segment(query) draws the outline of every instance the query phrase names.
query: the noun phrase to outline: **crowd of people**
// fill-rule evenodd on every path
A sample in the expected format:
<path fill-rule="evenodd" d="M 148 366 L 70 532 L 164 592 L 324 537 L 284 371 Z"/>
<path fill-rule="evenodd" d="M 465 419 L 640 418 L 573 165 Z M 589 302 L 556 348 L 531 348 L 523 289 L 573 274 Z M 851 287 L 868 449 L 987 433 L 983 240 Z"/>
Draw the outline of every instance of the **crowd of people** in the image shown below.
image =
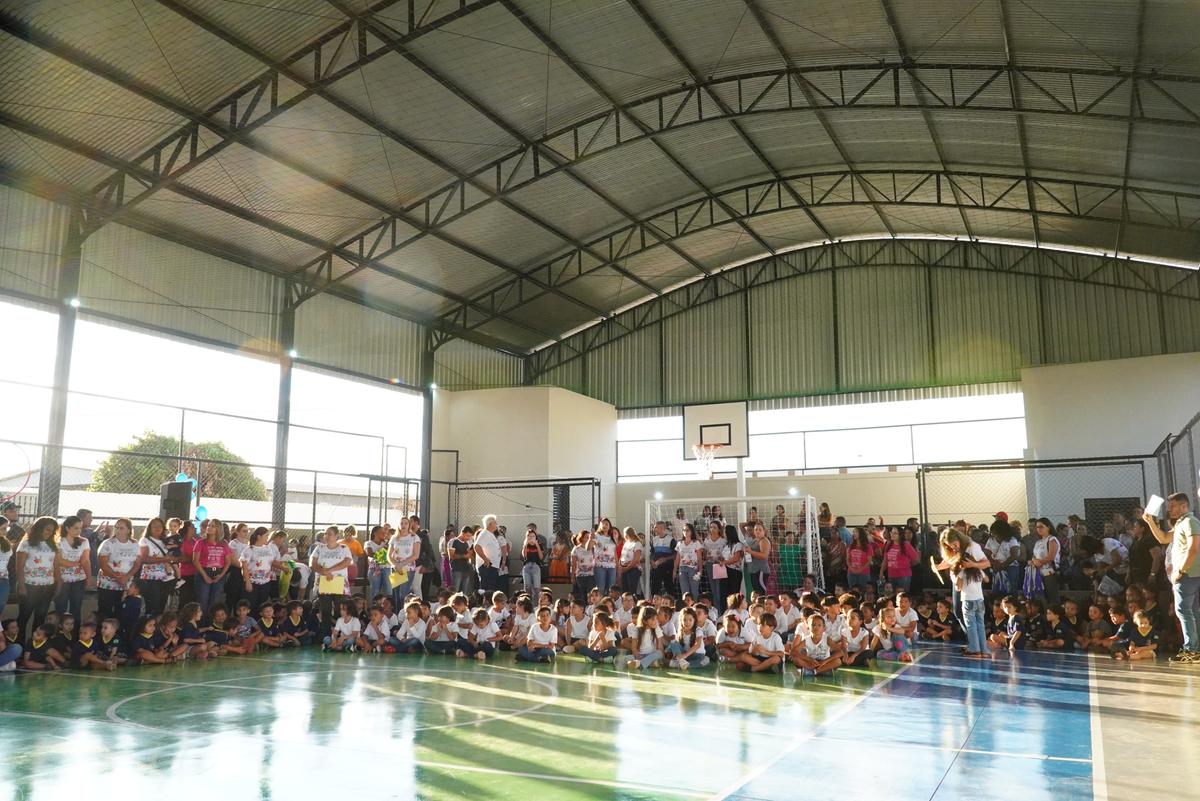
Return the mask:
<path fill-rule="evenodd" d="M 1093 538 L 1077 517 L 1059 527 L 1045 517 L 1030 521 L 1030 534 L 999 512 L 987 528 L 957 522 L 932 532 L 910 518 L 902 528 L 876 520 L 851 530 L 824 505 L 817 519 L 826 573 L 800 576 L 771 555 L 798 535 L 780 505 L 768 521 L 755 510 L 737 526 L 726 522 L 719 506 L 708 507 L 696 522 L 682 514 L 654 525 L 648 538 L 630 527 L 619 531 L 607 518 L 576 534 L 560 529 L 549 544 L 532 523 L 515 551 L 495 516 L 443 533 L 436 547 L 416 516 L 372 528 L 361 541 L 354 527 L 329 527 L 313 545 L 280 531 L 223 522 L 150 519 L 137 538 L 127 517 L 92 529 L 89 510 L 65 518 L 39 517 L 24 528 L 8 503 L 0 530 L 0 611 L 13 593 L 20 611 L 0 632 L 0 670 L 113 669 L 122 664 L 159 664 L 313 645 L 332 652 L 431 654 L 486 660 L 507 649 L 520 661 L 549 662 L 562 655 L 637 669 L 663 667 L 684 670 L 725 663 L 744 671 L 781 671 L 789 664 L 806 674 L 823 674 L 870 660 L 910 662 L 915 643 L 955 643 L 971 659 L 1027 650 L 1106 653 L 1116 659 L 1147 660 L 1179 647 L 1172 662 L 1200 663 L 1197 615 L 1200 598 L 1200 526 L 1184 493 L 1167 499 L 1168 526 L 1138 509 L 1104 522 L 1104 537 Z M 94 582 L 97 608 L 85 614 L 85 593 Z M 514 554 L 523 562 L 518 575 L 509 570 Z M 551 586 L 570 589 L 557 599 Z"/>

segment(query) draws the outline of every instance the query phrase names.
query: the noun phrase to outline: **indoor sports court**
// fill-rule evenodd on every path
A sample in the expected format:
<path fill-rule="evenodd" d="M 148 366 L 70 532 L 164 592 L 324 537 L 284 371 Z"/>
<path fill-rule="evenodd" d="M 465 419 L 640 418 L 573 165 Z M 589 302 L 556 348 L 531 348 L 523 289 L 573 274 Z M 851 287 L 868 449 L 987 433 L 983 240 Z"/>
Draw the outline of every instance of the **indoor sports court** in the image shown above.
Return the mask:
<path fill-rule="evenodd" d="M 51 801 L 84 789 L 129 797 L 257 799 L 348 794 L 416 801 L 548 799 L 1152 799 L 1177 795 L 1200 774 L 1200 70 L 1200 7 L 1181 0 L 0 0 L 0 797 Z"/>

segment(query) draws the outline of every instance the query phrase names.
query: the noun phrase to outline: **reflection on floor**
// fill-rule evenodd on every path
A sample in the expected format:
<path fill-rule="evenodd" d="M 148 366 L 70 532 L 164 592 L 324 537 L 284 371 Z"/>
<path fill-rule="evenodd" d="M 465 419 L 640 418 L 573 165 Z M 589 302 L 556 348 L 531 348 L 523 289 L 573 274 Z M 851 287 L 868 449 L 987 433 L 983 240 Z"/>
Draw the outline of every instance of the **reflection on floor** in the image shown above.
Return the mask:
<path fill-rule="evenodd" d="M 930 648 L 912 666 L 882 665 L 821 678 L 740 674 L 727 668 L 635 674 L 565 656 L 552 666 L 520 666 L 503 654 L 487 665 L 455 658 L 333 655 L 304 651 L 102 673 L 0 676 L 0 798 L 56 800 L 78 796 L 81 788 L 135 799 L 169 797 L 171 801 L 359 797 L 411 799 L 807 799 L 1017 799 L 1137 799 L 1200 786 L 1200 743 L 1194 724 L 1200 712 L 1200 668 L 1120 664 L 1074 655 L 1031 654 L 985 662 L 965 660 L 954 649 Z"/>

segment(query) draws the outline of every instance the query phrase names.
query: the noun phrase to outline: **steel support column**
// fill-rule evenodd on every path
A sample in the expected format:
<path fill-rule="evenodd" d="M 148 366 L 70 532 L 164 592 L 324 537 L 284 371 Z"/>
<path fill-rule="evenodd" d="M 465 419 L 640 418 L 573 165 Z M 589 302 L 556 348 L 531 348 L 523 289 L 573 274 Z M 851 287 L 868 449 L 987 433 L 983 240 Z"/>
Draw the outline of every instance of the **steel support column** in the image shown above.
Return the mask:
<path fill-rule="evenodd" d="M 59 311 L 53 387 L 51 398 L 47 443 L 44 448 L 40 470 L 37 515 L 58 516 L 61 484 L 62 456 L 69 395 L 70 370 L 77 315 L 82 247 L 85 238 L 82 212 L 77 208 L 71 212 L 60 262 L 57 284 L 57 294 L 61 304 Z"/>
<path fill-rule="evenodd" d="M 279 377 L 277 411 L 274 480 L 272 498 L 272 528 L 283 529 L 286 522 L 288 446 L 289 442 L 295 320 L 295 308 L 289 304 L 279 316 Z"/>
<path fill-rule="evenodd" d="M 420 484 L 419 513 L 423 525 L 429 527 L 429 508 L 432 472 L 434 396 L 434 347 L 433 338 L 427 334 L 425 348 L 422 356 L 420 381 L 422 389 L 423 407 L 421 452 L 422 456 Z"/>

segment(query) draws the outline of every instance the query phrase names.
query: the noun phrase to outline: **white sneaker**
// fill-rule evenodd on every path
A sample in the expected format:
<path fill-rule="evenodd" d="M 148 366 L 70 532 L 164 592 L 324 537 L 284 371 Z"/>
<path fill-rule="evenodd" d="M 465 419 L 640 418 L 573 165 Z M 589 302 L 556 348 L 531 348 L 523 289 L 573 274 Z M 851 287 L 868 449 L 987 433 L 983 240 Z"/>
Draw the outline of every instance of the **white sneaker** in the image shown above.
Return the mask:
<path fill-rule="evenodd" d="M 681 658 L 677 660 L 678 662 L 678 668 L 682 670 L 688 670 L 690 666 L 689 662 L 685 658 Z"/>
<path fill-rule="evenodd" d="M 562 649 L 563 653 L 567 653 L 570 654 L 576 652 L 576 647 L 573 645 L 567 645 Z"/>
<path fill-rule="evenodd" d="M 16 670 L 16 661 L 13 661 L 1 666 L 0 667 L 0 672 L 12 672 Z"/>
<path fill-rule="evenodd" d="M 700 659 L 699 666 L 707 666 L 712 662 L 706 655 Z"/>

